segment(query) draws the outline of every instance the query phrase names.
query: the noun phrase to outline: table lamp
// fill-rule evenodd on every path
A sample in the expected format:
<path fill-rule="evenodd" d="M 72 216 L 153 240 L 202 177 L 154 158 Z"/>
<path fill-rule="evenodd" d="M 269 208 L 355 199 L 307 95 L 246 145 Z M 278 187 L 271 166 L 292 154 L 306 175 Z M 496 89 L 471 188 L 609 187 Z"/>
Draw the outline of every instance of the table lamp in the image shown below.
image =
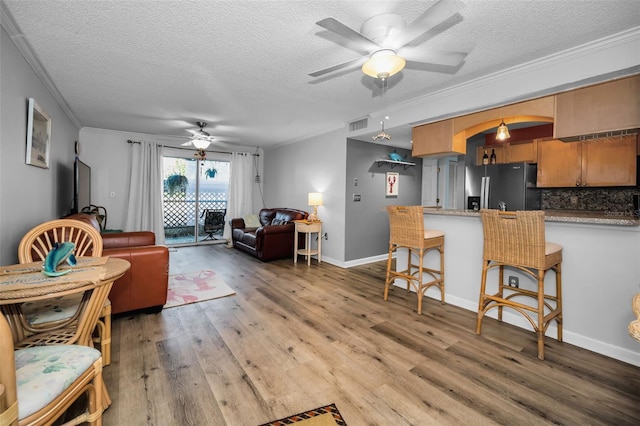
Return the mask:
<path fill-rule="evenodd" d="M 319 221 L 318 215 L 317 212 L 317 206 L 323 205 L 322 197 L 322 193 L 312 192 L 311 191 L 308 195 L 308 205 L 314 207 L 314 209 L 313 213 L 309 216 L 309 220 L 314 221 Z"/>

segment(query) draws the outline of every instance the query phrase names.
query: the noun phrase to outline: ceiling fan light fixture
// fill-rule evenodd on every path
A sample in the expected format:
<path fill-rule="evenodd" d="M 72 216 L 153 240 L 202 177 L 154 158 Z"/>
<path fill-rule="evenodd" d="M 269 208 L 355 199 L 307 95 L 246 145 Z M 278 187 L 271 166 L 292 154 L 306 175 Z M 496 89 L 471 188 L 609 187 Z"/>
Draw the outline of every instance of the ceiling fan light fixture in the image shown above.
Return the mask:
<path fill-rule="evenodd" d="M 196 138 L 192 140 L 193 145 L 199 150 L 203 150 L 207 148 L 210 144 L 210 141 L 205 139 L 197 138 Z"/>
<path fill-rule="evenodd" d="M 504 120 L 502 120 L 498 128 L 497 127 L 496 140 L 498 140 L 503 141 L 510 138 L 510 136 L 508 128 L 504 122 Z"/>
<path fill-rule="evenodd" d="M 367 61 L 363 64 L 362 69 L 363 73 L 374 78 L 386 79 L 398 73 L 405 67 L 406 63 L 405 59 L 399 56 L 397 56 L 395 51 L 391 49 L 382 49 L 373 53 Z"/>

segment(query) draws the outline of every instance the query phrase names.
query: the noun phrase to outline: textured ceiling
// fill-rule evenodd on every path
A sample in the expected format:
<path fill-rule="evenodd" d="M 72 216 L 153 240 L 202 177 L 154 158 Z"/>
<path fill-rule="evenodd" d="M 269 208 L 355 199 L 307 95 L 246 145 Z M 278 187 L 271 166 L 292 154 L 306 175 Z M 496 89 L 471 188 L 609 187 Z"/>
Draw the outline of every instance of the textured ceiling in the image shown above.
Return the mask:
<path fill-rule="evenodd" d="M 409 23 L 436 1 L 186 1 L 2 0 L 3 10 L 14 28 L 9 34 L 29 48 L 80 126 L 187 138 L 196 121 L 209 122 L 207 130 L 223 144 L 267 147 L 344 126 L 347 122 L 398 103 L 608 36 L 640 25 L 640 0 L 466 0 L 461 22 L 430 38 L 422 37 L 424 47 L 469 52 L 463 64 L 455 74 L 408 68 L 391 78 L 384 98 L 374 79 L 364 76 L 359 69 L 314 79 L 307 74 L 360 56 L 340 44 L 340 38 L 314 24 L 330 16 L 357 31 L 368 18 L 383 13 L 399 14 Z"/>

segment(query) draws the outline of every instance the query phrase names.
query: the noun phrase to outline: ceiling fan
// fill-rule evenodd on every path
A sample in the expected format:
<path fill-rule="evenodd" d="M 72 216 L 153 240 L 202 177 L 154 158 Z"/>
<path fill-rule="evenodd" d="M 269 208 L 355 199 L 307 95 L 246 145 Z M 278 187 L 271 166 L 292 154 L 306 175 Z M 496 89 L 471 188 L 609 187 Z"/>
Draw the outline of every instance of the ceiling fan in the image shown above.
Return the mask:
<path fill-rule="evenodd" d="M 462 62 L 468 53 L 423 48 L 412 43 L 431 30 L 440 32 L 458 23 L 462 19 L 458 12 L 466 6 L 461 0 L 440 0 L 407 26 L 402 17 L 392 14 L 385 14 L 372 17 L 363 24 L 360 32 L 355 31 L 333 18 L 327 18 L 315 23 L 343 38 L 342 45 L 360 53 L 363 56 L 308 74 L 312 77 L 319 77 L 340 70 L 354 69 L 361 66 L 364 73 L 370 76 L 384 80 L 402 70 L 407 63 L 421 66 L 428 65 L 437 71 L 455 70 Z"/>
<path fill-rule="evenodd" d="M 194 156 L 202 160 L 206 159 L 206 154 L 204 150 L 213 142 L 214 138 L 207 132 L 203 130 L 207 126 L 207 122 L 197 122 L 196 124 L 201 128 L 198 130 L 189 129 L 188 131 L 193 135 L 190 140 L 182 144 L 182 146 L 187 146 L 192 145 L 198 150 Z"/>

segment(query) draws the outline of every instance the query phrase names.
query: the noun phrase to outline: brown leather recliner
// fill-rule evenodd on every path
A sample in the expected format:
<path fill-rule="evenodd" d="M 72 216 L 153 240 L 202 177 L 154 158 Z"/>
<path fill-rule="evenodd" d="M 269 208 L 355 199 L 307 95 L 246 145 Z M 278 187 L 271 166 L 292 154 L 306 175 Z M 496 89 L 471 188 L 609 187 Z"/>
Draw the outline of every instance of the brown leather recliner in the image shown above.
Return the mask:
<path fill-rule="evenodd" d="M 160 312 L 167 299 L 169 263 L 168 247 L 155 244 L 155 233 L 148 231 L 140 232 L 128 232 L 102 233 L 103 245 L 103 256 L 125 259 L 130 262 L 131 268 L 119 279 L 114 283 L 109 295 L 113 314 L 148 308 Z M 66 217 L 66 219 L 80 220 L 90 224 L 100 231 L 99 223 L 94 216 L 84 213 L 78 213 Z"/>
<path fill-rule="evenodd" d="M 255 228 L 246 228 L 244 218 L 236 218 L 231 220 L 232 238 L 234 247 L 251 254 L 264 261 L 286 258 L 293 258 L 294 235 L 295 229 L 294 220 L 303 220 L 308 217 L 308 213 L 300 210 L 285 208 L 275 208 L 271 209 L 262 209 L 259 214 L 259 219 L 262 226 Z"/>

